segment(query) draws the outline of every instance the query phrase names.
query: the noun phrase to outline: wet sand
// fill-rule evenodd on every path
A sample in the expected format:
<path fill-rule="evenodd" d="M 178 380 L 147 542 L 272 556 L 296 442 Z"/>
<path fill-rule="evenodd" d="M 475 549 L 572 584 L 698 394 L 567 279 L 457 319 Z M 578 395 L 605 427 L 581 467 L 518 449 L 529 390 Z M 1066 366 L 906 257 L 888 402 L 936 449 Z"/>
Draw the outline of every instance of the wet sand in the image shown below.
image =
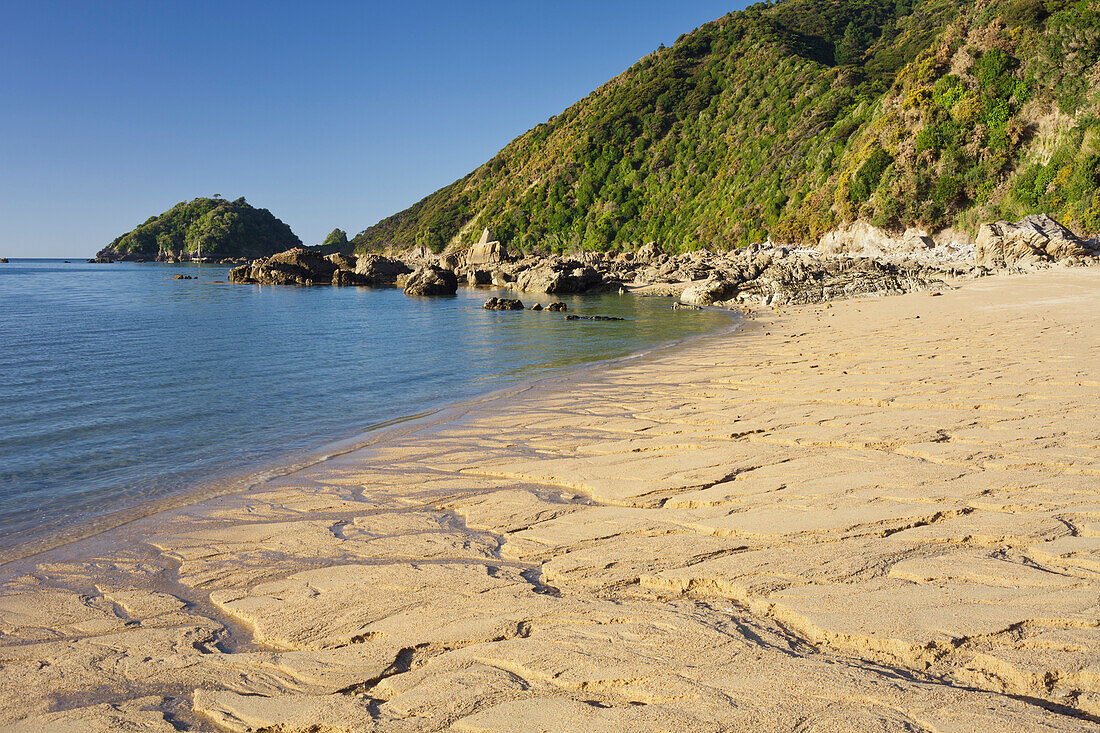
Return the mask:
<path fill-rule="evenodd" d="M 760 312 L 748 328 L 547 382 L 255 488 L 142 520 L 0 568 L 0 730 L 261 730 L 922 730 L 1094 730 L 1100 719 L 1100 269 L 1055 270 L 966 282 L 936 297 L 918 294 Z"/>

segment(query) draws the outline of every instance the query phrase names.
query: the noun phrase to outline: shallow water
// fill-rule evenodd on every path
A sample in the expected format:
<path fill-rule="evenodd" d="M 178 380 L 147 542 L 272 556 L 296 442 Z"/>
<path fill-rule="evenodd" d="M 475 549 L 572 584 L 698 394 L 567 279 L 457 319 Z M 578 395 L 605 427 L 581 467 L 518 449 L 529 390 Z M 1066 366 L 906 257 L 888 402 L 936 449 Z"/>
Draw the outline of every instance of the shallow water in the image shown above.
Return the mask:
<path fill-rule="evenodd" d="M 625 317 L 625 322 L 569 322 L 550 312 L 488 312 L 479 307 L 496 290 L 461 288 L 456 298 L 411 299 L 396 289 L 263 287 L 211 283 L 225 278 L 229 268 L 193 265 L 63 263 L 58 260 L 14 260 L 0 269 L 0 550 L 52 529 L 68 526 L 225 477 L 284 462 L 363 432 L 373 425 L 438 408 L 525 380 L 588 362 L 631 354 L 665 342 L 731 325 L 728 313 L 671 310 L 669 299 L 611 295 L 564 297 L 572 312 Z M 525 303 L 547 303 L 556 298 L 524 296 Z M 175 274 L 198 275 L 198 281 L 171 280 Z"/>

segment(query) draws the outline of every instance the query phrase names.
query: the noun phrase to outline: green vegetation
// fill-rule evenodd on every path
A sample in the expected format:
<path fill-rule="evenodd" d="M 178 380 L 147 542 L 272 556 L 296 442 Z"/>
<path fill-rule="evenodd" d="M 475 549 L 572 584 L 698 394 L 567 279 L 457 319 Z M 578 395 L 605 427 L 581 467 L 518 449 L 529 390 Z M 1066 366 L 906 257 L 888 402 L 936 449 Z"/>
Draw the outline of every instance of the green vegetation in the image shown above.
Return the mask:
<path fill-rule="evenodd" d="M 301 241 L 286 224 L 275 217 L 266 209 L 257 209 L 248 204 L 243 197 L 230 201 L 216 198 L 197 198 L 188 202 L 181 202 L 159 216 L 154 216 L 135 229 L 117 238 L 99 254 L 115 259 L 197 256 L 201 248 L 201 256 L 216 258 L 265 256 L 301 245 Z"/>
<path fill-rule="evenodd" d="M 321 245 L 321 251 L 328 253 L 340 252 L 348 249 L 349 241 L 346 232 L 338 228 L 336 228 L 327 236 Z"/>
<path fill-rule="evenodd" d="M 1100 112 L 1096 84 L 1100 45 L 1100 0 L 785 0 L 758 4 L 705 25 L 652 54 L 559 115 L 523 134 L 471 174 L 360 233 L 351 242 L 361 251 L 424 245 L 438 251 L 453 242 L 469 243 L 485 226 L 510 245 L 526 250 L 627 249 L 654 239 L 673 249 L 728 248 L 764 239 L 807 243 L 831 228 L 862 218 L 889 229 L 956 227 L 971 230 L 982 220 L 1046 211 L 1085 234 L 1100 234 Z"/>

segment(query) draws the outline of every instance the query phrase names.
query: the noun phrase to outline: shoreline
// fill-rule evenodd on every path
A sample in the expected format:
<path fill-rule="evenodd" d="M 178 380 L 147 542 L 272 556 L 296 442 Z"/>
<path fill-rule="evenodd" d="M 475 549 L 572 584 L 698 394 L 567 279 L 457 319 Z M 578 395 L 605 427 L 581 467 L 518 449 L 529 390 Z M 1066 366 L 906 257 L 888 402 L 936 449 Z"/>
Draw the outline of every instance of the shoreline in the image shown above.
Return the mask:
<path fill-rule="evenodd" d="M 470 408 L 514 396 L 547 380 L 561 379 L 593 369 L 612 366 L 620 362 L 643 357 L 655 351 L 738 330 L 750 321 L 742 312 L 711 307 L 711 311 L 728 314 L 731 324 L 710 332 L 694 334 L 660 343 L 629 354 L 590 361 L 552 373 L 521 379 L 512 384 L 494 388 L 457 403 L 442 403 L 422 411 L 394 417 L 365 427 L 350 435 L 330 440 L 308 450 L 290 452 L 268 460 L 247 472 L 216 472 L 211 478 L 198 481 L 163 496 L 139 500 L 136 504 L 78 520 L 75 526 L 67 529 L 44 530 L 39 538 L 23 540 L 7 547 L 0 547 L 0 572 L 7 565 L 42 554 L 63 546 L 92 538 L 154 515 L 188 508 L 219 497 L 248 492 L 269 482 L 294 474 L 348 453 L 352 453 L 426 426 L 446 421 Z M 632 297 L 671 297 L 664 294 L 627 292 Z"/>
<path fill-rule="evenodd" d="M 1084 731 L 1100 719 L 1097 590 L 1094 505 L 1100 457 L 1093 420 L 1100 415 L 1096 301 L 1100 288 L 1097 270 L 1057 270 L 968 281 L 936 298 L 914 294 L 766 311 L 743 332 L 699 335 L 683 345 L 550 378 L 492 403 L 237 494 L 138 522 L 113 547 L 90 541 L 0 569 L 0 669 L 6 668 L 0 726 L 121 723 L 168 731 L 165 716 L 210 730 L 327 725 L 339 730 L 534 730 L 550 725 L 660 729 L 790 728 L 804 723 L 827 729 L 1019 727 Z"/>

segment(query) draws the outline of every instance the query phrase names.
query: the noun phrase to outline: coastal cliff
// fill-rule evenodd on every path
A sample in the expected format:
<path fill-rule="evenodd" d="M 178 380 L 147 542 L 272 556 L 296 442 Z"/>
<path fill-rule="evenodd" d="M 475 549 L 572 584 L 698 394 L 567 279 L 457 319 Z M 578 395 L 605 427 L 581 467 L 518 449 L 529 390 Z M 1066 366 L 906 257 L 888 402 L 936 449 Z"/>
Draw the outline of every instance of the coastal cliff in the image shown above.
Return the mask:
<path fill-rule="evenodd" d="M 181 202 L 158 216 L 153 216 L 131 231 L 121 235 L 97 253 L 95 261 L 195 261 L 205 259 L 250 258 L 266 256 L 301 245 L 301 241 L 288 226 L 265 209 L 252 207 L 243 197 L 232 201 L 214 197 Z"/>

